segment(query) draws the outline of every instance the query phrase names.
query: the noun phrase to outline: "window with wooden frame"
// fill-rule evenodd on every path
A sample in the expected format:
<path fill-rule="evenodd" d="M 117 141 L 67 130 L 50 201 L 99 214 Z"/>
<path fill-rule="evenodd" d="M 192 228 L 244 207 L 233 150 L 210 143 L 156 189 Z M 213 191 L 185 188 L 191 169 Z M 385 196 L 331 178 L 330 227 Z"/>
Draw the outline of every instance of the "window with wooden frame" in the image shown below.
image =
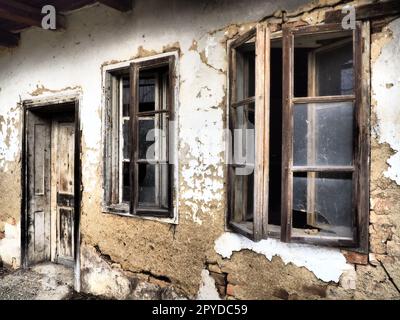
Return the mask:
<path fill-rule="evenodd" d="M 232 141 L 232 159 L 229 165 L 229 194 L 228 223 L 230 228 L 256 240 L 269 237 L 279 237 L 285 242 L 292 241 L 334 246 L 346 246 L 366 253 L 368 244 L 369 182 L 369 22 L 357 22 L 355 30 L 344 30 L 340 24 L 329 24 L 296 28 L 284 26 L 283 32 L 270 34 L 263 23 L 230 44 L 230 86 L 229 119 Z M 237 153 L 243 154 L 244 141 L 252 141 L 255 149 L 253 169 L 249 174 L 238 175 L 238 168 L 251 168 L 251 161 L 245 163 L 238 161 Z M 256 128 L 253 137 L 248 139 L 244 129 L 252 125 Z M 246 61 L 248 48 L 253 50 L 252 62 Z M 255 70 L 252 74 L 245 65 L 255 65 Z M 253 96 L 245 91 L 248 87 L 255 88 Z M 239 130 L 242 135 L 232 133 Z"/>
<path fill-rule="evenodd" d="M 169 55 L 159 58 L 142 60 L 132 63 L 129 67 L 107 73 L 106 86 L 108 90 L 106 105 L 105 171 L 104 175 L 105 183 L 105 206 L 107 211 L 138 216 L 162 218 L 174 218 L 173 206 L 174 176 L 173 164 L 170 160 L 171 147 L 173 142 L 170 138 L 170 134 L 174 126 L 174 110 L 175 56 Z"/>

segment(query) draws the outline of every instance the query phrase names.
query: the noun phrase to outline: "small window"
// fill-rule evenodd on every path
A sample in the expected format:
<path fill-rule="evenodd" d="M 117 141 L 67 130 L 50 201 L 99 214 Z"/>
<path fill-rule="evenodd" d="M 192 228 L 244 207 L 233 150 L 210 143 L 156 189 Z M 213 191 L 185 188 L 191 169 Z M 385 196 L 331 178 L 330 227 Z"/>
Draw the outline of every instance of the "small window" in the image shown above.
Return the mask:
<path fill-rule="evenodd" d="M 284 241 L 294 241 L 360 248 L 366 252 L 368 223 L 368 94 L 368 80 L 366 69 L 369 53 L 363 50 L 362 41 L 368 41 L 368 29 L 358 22 L 356 30 L 343 30 L 339 24 L 294 28 L 285 27 L 282 33 L 272 35 L 261 25 L 233 42 L 230 46 L 230 101 L 229 116 L 232 139 L 229 172 L 229 225 L 232 229 L 256 240 L 270 236 L 280 237 Z"/>
<path fill-rule="evenodd" d="M 107 102 L 105 148 L 106 152 L 105 165 L 105 193 L 106 207 L 111 211 L 140 216 L 168 218 L 173 217 L 173 202 L 174 184 L 173 165 L 170 160 L 170 153 L 174 151 L 170 137 L 170 132 L 174 127 L 173 111 L 174 97 L 174 57 L 168 57 L 134 63 L 128 68 L 107 74 L 109 91 Z"/>

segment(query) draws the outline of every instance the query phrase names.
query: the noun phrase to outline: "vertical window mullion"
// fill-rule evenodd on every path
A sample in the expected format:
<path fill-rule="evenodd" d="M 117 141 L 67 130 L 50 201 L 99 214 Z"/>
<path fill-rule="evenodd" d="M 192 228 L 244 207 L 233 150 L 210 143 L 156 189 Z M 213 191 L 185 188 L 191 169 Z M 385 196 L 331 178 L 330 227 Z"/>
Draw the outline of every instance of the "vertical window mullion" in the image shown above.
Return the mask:
<path fill-rule="evenodd" d="M 136 63 L 132 63 L 130 69 L 131 89 L 130 108 L 131 124 L 130 128 L 131 134 L 130 136 L 132 141 L 131 153 L 130 162 L 130 180 L 131 184 L 130 207 L 131 214 L 136 214 L 137 205 L 138 181 L 138 177 L 137 173 L 138 167 L 137 163 L 138 133 L 138 122 L 137 113 L 139 101 L 139 67 Z"/>
<path fill-rule="evenodd" d="M 308 136 L 307 145 L 307 164 L 315 164 L 316 156 L 316 138 L 317 140 L 316 131 L 316 105 L 308 104 L 307 117 L 308 124 L 307 127 Z M 307 175 L 307 223 L 312 226 L 314 226 L 316 222 L 316 216 L 315 212 L 316 206 L 316 197 L 315 180 L 318 174 L 314 172 L 308 172 Z M 316 74 L 315 53 L 311 51 L 308 55 L 308 96 L 314 97 L 316 95 L 318 82 L 316 80 Z"/>
<path fill-rule="evenodd" d="M 118 110 L 119 118 L 118 124 L 119 128 L 118 127 L 119 137 L 119 149 L 118 147 L 119 153 L 119 176 L 119 181 L 118 186 L 119 184 L 118 193 L 119 203 L 123 202 L 123 163 L 124 158 L 123 151 L 124 146 L 123 127 L 124 122 L 123 117 L 123 82 L 122 77 L 120 77 L 118 83 L 118 90 L 119 94 L 118 98 L 119 102 L 118 106 L 119 106 Z"/>

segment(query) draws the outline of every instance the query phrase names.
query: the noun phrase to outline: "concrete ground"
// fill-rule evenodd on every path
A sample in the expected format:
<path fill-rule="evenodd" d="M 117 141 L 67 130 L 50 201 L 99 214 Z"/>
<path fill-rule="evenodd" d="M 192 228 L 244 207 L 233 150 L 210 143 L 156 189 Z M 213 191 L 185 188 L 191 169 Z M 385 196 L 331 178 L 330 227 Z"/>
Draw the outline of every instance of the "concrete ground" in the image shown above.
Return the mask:
<path fill-rule="evenodd" d="M 0 267 L 0 300 L 52 300 L 75 299 L 91 299 L 91 297 L 74 292 L 73 287 L 73 280 L 74 278 L 73 269 L 60 265 L 49 263 L 43 263 L 28 269 L 21 269 L 14 271 L 8 271 Z"/>

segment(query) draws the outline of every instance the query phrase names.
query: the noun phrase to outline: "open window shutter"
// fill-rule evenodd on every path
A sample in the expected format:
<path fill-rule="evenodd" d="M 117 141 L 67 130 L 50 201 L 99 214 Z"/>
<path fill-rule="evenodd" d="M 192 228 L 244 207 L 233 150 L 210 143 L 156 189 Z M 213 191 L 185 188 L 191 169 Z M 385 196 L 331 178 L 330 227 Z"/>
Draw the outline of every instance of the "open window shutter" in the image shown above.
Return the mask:
<path fill-rule="evenodd" d="M 358 226 L 358 247 L 354 250 L 366 254 L 368 253 L 369 233 L 369 191 L 370 181 L 369 177 L 370 159 L 370 41 L 370 21 L 356 22 L 354 47 L 355 57 L 355 79 L 356 83 L 355 87 L 356 127 L 356 134 L 355 141 L 357 148 L 355 148 L 356 184 L 355 190 L 356 202 L 355 206 L 357 215 L 356 218 Z"/>
<path fill-rule="evenodd" d="M 282 161 L 281 240 L 287 242 L 293 239 L 300 242 L 308 242 L 328 245 L 351 246 L 357 246 L 362 252 L 367 252 L 368 240 L 369 188 L 369 119 L 369 45 L 370 39 L 368 23 L 357 22 L 356 28 L 353 32 L 353 59 L 354 81 L 354 95 L 314 96 L 310 91 L 308 97 L 294 97 L 294 36 L 304 36 L 335 32 L 340 33 L 349 30 L 343 30 L 340 24 L 330 24 L 295 28 L 283 27 L 283 92 Z M 295 105 L 308 104 L 322 104 L 342 101 L 353 101 L 354 115 L 354 125 L 353 134 L 354 138 L 353 157 L 353 201 L 354 235 L 352 240 L 342 239 L 338 240 L 333 237 L 306 237 L 292 235 L 293 205 L 293 176 L 294 172 L 312 171 L 317 172 L 351 172 L 349 166 L 337 167 L 330 165 L 323 167 L 317 165 L 313 167 L 309 165 L 302 167 L 296 167 L 293 163 L 294 120 L 293 116 Z"/>
<path fill-rule="evenodd" d="M 174 121 L 174 91 L 175 85 L 174 66 L 175 57 L 171 55 L 169 56 L 133 63 L 130 68 L 131 90 L 130 110 L 131 118 L 130 135 L 132 143 L 130 162 L 130 172 L 131 194 L 130 208 L 131 214 L 164 218 L 168 218 L 173 217 L 173 192 L 174 170 L 174 164 L 168 152 L 170 150 L 169 145 L 170 141 L 169 132 L 169 121 Z M 165 135 L 167 136 L 165 148 L 167 159 L 152 159 L 145 163 L 155 165 L 161 173 L 161 166 L 168 166 L 167 181 L 167 198 L 168 208 L 154 207 L 144 207 L 139 205 L 139 162 L 144 163 L 139 158 L 139 122 L 141 117 L 149 116 L 154 118 L 159 115 L 166 115 L 165 120 L 167 122 Z M 140 72 L 159 68 L 162 67 L 168 67 L 168 85 L 166 89 L 166 94 L 165 109 L 143 112 L 139 110 L 140 98 L 139 86 L 140 82 Z M 156 180 L 156 188 L 161 187 Z M 154 94 L 159 95 L 158 91 Z M 157 126 L 153 128 L 159 129 Z"/>
<path fill-rule="evenodd" d="M 260 240 L 267 235 L 268 199 L 269 150 L 269 64 L 270 56 L 269 31 L 264 24 L 259 24 L 257 27 L 244 34 L 231 43 L 229 47 L 230 60 L 229 81 L 230 85 L 229 110 L 229 125 L 233 136 L 238 124 L 236 122 L 235 107 L 254 103 L 255 111 L 254 118 L 255 138 L 254 181 L 254 190 L 251 200 L 247 198 L 247 188 L 237 188 L 235 184 L 236 177 L 235 172 L 236 168 L 240 167 L 233 158 L 229 160 L 228 171 L 228 191 L 229 195 L 228 210 L 228 219 L 229 225 L 234 231 L 239 233 L 256 241 Z M 248 97 L 240 98 L 237 96 L 238 76 L 237 64 L 238 54 L 237 50 L 242 46 L 248 43 L 253 38 L 255 42 L 255 93 L 254 97 Z M 236 222 L 237 216 L 244 215 L 244 213 L 237 210 L 239 201 L 244 211 L 248 209 L 247 202 L 252 202 L 253 225 L 251 229 L 246 227 L 242 224 Z M 249 183 L 247 176 L 244 179 Z M 229 147 L 233 148 L 234 143 Z M 241 201 L 236 200 L 241 197 Z"/>
<path fill-rule="evenodd" d="M 254 200 L 254 239 L 257 241 L 267 236 L 268 222 L 269 166 L 269 103 L 270 73 L 269 69 L 270 57 L 270 38 L 269 29 L 263 24 L 257 25 L 256 44 L 256 72 L 255 111 L 255 157 Z"/>

